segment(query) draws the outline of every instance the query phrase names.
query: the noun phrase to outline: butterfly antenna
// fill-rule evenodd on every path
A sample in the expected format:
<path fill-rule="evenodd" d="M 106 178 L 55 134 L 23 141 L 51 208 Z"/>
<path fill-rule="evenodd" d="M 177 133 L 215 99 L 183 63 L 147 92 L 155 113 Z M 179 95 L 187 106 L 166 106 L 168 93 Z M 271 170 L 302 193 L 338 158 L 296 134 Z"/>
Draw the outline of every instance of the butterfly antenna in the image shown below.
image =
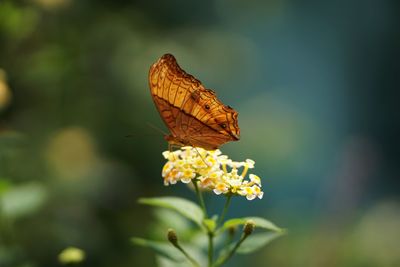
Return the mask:
<path fill-rule="evenodd" d="M 163 135 L 167 135 L 169 134 L 165 132 L 156 126 L 148 122 L 147 121 L 147 125 L 157 131 L 163 134 Z"/>
<path fill-rule="evenodd" d="M 152 124 L 147 122 L 146 124 L 150 127 L 158 132 L 164 134 L 162 135 L 167 135 L 169 134 L 165 132 L 156 126 Z M 133 133 L 134 134 L 128 134 L 124 136 L 127 138 L 129 138 L 137 136 L 137 134 Z"/>
<path fill-rule="evenodd" d="M 198 147 L 196 147 L 191 144 L 191 146 L 195 149 L 202 160 L 205 164 L 207 166 L 209 166 L 205 160 L 205 159 L 201 154 L 197 148 Z"/>

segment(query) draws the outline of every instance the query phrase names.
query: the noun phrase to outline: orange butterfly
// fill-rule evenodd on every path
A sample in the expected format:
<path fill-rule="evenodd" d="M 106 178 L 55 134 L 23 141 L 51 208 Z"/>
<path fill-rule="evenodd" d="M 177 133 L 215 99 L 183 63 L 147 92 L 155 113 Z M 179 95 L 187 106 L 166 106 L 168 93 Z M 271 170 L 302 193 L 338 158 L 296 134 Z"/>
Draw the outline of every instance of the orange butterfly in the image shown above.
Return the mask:
<path fill-rule="evenodd" d="M 174 56 L 170 54 L 165 54 L 155 63 L 151 67 L 149 73 L 149 80 L 150 88 L 153 100 L 161 116 L 172 134 L 165 136 L 170 145 L 202 147 L 207 150 L 214 150 L 226 142 L 239 140 L 240 130 L 238 126 L 238 113 L 232 108 L 223 104 L 216 96 L 215 92 L 204 87 L 201 82 L 180 68 Z"/>

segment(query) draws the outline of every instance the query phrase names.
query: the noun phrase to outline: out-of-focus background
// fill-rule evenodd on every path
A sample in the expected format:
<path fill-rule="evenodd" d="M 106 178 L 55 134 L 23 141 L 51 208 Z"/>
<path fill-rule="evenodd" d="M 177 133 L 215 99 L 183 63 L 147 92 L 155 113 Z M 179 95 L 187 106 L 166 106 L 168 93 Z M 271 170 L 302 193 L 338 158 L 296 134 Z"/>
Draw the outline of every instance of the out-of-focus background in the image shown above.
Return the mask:
<path fill-rule="evenodd" d="M 164 53 L 173 53 L 183 68 L 197 77 L 208 87 L 216 91 L 220 99 L 238 110 L 242 140 L 224 146 L 221 150 L 235 160 L 254 159 L 256 163 L 255 173 L 262 177 L 265 195 L 263 200 L 234 199 L 229 216 L 261 215 L 290 230 L 288 234 L 251 256 L 238 256 L 226 266 L 235 267 L 244 265 L 289 267 L 308 266 L 394 266 L 400 266 L 400 236 L 399 87 L 400 6 L 398 1 L 332 1 L 258 0 L 156 1 L 0 0 L 0 266 L 59 266 L 57 256 L 64 247 L 75 246 L 85 250 L 87 259 L 79 266 L 155 266 L 154 254 L 149 250 L 132 246 L 129 240 L 132 236 L 148 237 L 154 217 L 150 209 L 136 204 L 137 198 L 164 195 L 194 197 L 184 185 L 164 187 L 160 173 L 164 161 L 160 153 L 168 148 L 162 135 L 148 124 L 165 129 L 151 99 L 147 79 L 148 67 Z M 220 197 L 210 195 L 206 198 L 215 213 L 223 204 Z"/>

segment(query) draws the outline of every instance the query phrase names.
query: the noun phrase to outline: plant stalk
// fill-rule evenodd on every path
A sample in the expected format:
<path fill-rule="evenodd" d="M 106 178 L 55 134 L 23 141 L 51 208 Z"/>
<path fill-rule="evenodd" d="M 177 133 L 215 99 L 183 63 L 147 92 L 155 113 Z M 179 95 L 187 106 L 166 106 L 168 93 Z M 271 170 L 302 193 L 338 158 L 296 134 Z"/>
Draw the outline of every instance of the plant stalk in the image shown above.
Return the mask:
<path fill-rule="evenodd" d="M 179 244 L 172 244 L 180 251 L 181 251 L 184 256 L 191 262 L 194 267 L 200 267 L 199 263 L 188 254 Z"/>
<path fill-rule="evenodd" d="M 235 245 L 233 249 L 227 255 L 223 257 L 218 259 L 214 265 L 211 266 L 213 267 L 217 267 L 221 266 L 227 261 L 234 255 L 236 251 L 242 243 L 248 236 L 249 235 L 242 234 L 242 235 L 240 239 Z"/>
<path fill-rule="evenodd" d="M 198 198 L 202 209 L 204 214 L 204 218 L 208 218 L 207 212 L 204 200 L 201 192 L 198 187 L 197 182 L 196 180 L 192 180 L 196 193 L 196 194 Z"/>
<path fill-rule="evenodd" d="M 213 266 L 213 252 L 214 248 L 213 247 L 213 240 L 214 234 L 211 232 L 209 232 L 208 235 L 209 240 L 208 253 L 208 266 L 211 267 Z"/>
<path fill-rule="evenodd" d="M 232 195 L 228 194 L 230 195 L 227 195 L 225 204 L 223 210 L 219 219 L 218 220 L 217 226 L 221 225 L 223 222 L 225 216 L 229 207 L 231 201 Z"/>

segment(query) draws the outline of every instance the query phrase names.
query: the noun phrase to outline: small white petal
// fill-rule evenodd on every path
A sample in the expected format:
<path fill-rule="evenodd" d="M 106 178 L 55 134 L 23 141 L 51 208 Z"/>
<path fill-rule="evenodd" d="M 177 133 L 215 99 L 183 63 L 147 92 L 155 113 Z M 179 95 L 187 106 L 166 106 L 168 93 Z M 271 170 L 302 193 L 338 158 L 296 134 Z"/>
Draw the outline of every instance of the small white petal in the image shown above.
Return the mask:
<path fill-rule="evenodd" d="M 261 180 L 259 176 L 252 174 L 250 174 L 249 177 L 251 181 L 261 186 Z"/>
<path fill-rule="evenodd" d="M 217 189 L 214 189 L 213 191 L 215 194 L 219 195 L 223 192 Z"/>
<path fill-rule="evenodd" d="M 230 161 L 231 162 L 227 163 L 230 167 L 235 168 L 239 168 L 243 166 L 244 164 L 244 162 L 240 162 Z"/>
<path fill-rule="evenodd" d="M 190 183 L 192 179 L 190 178 L 183 178 L 182 177 L 181 182 L 186 184 Z"/>
<path fill-rule="evenodd" d="M 257 197 L 254 195 L 248 195 L 245 197 L 249 200 L 253 200 Z"/>
<path fill-rule="evenodd" d="M 250 159 L 246 159 L 246 161 L 245 161 L 249 169 L 250 168 L 254 168 L 255 163 L 256 162 Z"/>

